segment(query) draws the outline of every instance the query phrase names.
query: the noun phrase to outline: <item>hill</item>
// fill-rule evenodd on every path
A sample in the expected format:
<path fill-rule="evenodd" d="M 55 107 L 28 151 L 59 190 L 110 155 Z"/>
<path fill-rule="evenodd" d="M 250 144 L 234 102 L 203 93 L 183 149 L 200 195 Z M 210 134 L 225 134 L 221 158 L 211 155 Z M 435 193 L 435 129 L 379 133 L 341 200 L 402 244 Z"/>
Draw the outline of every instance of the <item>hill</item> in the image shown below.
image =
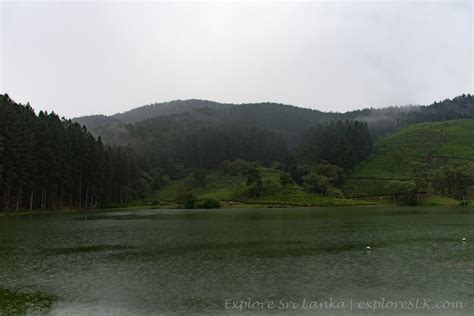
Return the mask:
<path fill-rule="evenodd" d="M 204 100 L 191 99 L 189 100 L 178 100 L 167 102 L 151 104 L 130 110 L 123 113 L 118 113 L 112 116 L 114 118 L 125 123 L 134 123 L 155 117 L 172 115 L 191 111 L 204 108 L 219 110 L 227 110 L 234 107 L 236 105 Z"/>
<path fill-rule="evenodd" d="M 474 98 L 470 95 L 462 95 L 451 99 L 447 99 L 441 102 L 435 102 L 428 106 L 406 106 L 377 109 L 371 108 L 341 113 L 326 112 L 284 104 L 272 103 L 230 104 L 201 100 L 179 100 L 142 106 L 126 112 L 108 116 L 88 116 L 72 119 L 85 126 L 96 136 L 101 136 L 105 142 L 123 145 L 133 145 L 142 142 L 142 138 L 130 137 L 129 133 L 132 128 L 140 129 L 148 137 L 150 133 L 145 130 L 151 128 L 156 130 L 156 126 L 173 126 L 178 129 L 185 128 L 189 125 L 206 127 L 220 124 L 265 129 L 277 133 L 283 137 L 290 147 L 296 147 L 307 130 L 316 124 L 322 122 L 340 120 L 355 120 L 367 122 L 373 139 L 377 139 L 399 129 L 414 123 L 443 121 L 453 119 L 474 118 Z"/>
<path fill-rule="evenodd" d="M 440 199 L 445 203 L 465 203 L 474 181 L 474 119 L 464 119 L 474 117 L 474 104 L 472 95 L 464 95 L 425 107 L 374 109 L 344 113 L 329 113 L 272 103 L 225 105 L 204 101 L 177 101 L 173 104 L 140 108 L 126 119 L 130 121 L 141 119 L 139 114 L 160 115 L 133 123 L 126 123 L 114 116 L 93 116 L 82 119 L 95 127 L 94 132 L 102 138 L 96 138 L 79 124 L 42 111 L 36 114 L 30 106 L 18 104 L 5 95 L 0 98 L 0 175 L 0 188 L 3 193 L 3 209 L 40 208 L 53 208 L 59 205 L 86 207 L 121 205 L 155 196 L 160 200 L 173 202 L 183 192 L 188 194 L 187 202 L 210 197 L 230 201 L 234 200 L 249 203 L 304 205 L 343 205 L 359 203 L 352 198 L 388 196 L 396 202 L 416 203 L 419 193 L 448 197 Z M 374 149 L 373 142 L 374 136 L 377 141 Z M 371 123 L 360 122 L 364 118 Z"/>
<path fill-rule="evenodd" d="M 359 165 L 354 171 L 350 179 L 345 182 L 342 187 L 347 196 L 363 196 L 388 194 L 386 187 L 387 183 L 392 180 L 406 181 L 411 180 L 416 181 L 420 192 L 433 193 L 441 183 L 432 183 L 441 181 L 444 173 L 451 172 L 452 180 L 452 187 L 442 190 L 445 194 L 454 193 L 455 188 L 460 182 L 462 173 L 474 173 L 474 120 L 468 119 L 462 120 L 452 120 L 440 122 L 414 124 L 402 129 L 387 137 L 382 139 L 375 144 L 373 153 L 368 160 Z"/>
<path fill-rule="evenodd" d="M 178 100 L 169 102 L 143 106 L 124 113 L 120 113 L 110 116 L 97 115 L 80 117 L 72 120 L 87 127 L 96 137 L 101 136 L 105 142 L 123 145 L 133 145 L 142 141 L 141 136 L 137 138 L 136 130 L 140 130 L 139 134 L 148 136 L 159 130 L 172 128 L 177 129 L 185 129 L 190 126 L 197 127 L 207 127 L 219 125 L 224 125 L 251 128 L 265 129 L 279 134 L 293 147 L 297 145 L 299 139 L 307 128 L 323 120 L 329 120 L 339 114 L 325 113 L 319 111 L 287 105 L 274 103 L 261 103 L 236 105 L 200 100 Z M 133 129 L 134 133 L 130 133 Z"/>
<path fill-rule="evenodd" d="M 234 105 L 230 104 L 219 103 L 211 101 L 191 99 L 189 100 L 176 100 L 168 102 L 156 103 L 143 106 L 121 113 L 117 113 L 111 116 L 101 115 L 92 115 L 73 118 L 73 121 L 85 126 L 92 131 L 99 131 L 106 127 L 123 125 L 135 123 L 149 119 L 164 116 L 171 116 L 177 114 L 189 112 L 193 112 L 194 110 L 205 109 L 225 110 L 234 107 Z"/>

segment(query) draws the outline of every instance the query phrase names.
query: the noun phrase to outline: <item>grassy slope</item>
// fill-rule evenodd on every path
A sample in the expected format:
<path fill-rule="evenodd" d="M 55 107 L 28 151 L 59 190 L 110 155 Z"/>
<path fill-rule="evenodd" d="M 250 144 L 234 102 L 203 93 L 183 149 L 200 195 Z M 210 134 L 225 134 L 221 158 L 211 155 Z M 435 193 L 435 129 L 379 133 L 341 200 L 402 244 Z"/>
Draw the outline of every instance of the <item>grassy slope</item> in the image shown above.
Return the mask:
<path fill-rule="evenodd" d="M 175 200 L 178 193 L 191 187 L 194 194 L 201 198 L 215 198 L 224 202 L 224 206 L 230 206 L 230 201 L 234 202 L 233 206 L 283 205 L 300 206 L 321 206 L 364 205 L 377 204 L 378 202 L 363 200 L 354 200 L 324 197 L 306 193 L 299 185 L 292 185 L 285 187 L 281 186 L 279 182 L 281 171 L 275 169 L 262 167 L 260 169 L 265 187 L 263 195 L 257 198 L 250 197 L 247 193 L 246 177 L 242 176 L 226 176 L 217 171 L 209 171 L 207 178 L 207 182 L 205 187 L 199 187 L 195 185 L 191 175 L 184 179 L 174 181 L 159 191 L 153 198 L 159 199 L 161 203 L 168 203 Z"/>
<path fill-rule="evenodd" d="M 350 179 L 344 183 L 342 190 L 349 196 L 363 196 L 384 194 L 383 189 L 386 182 L 391 179 L 407 180 L 413 178 L 413 162 L 425 164 L 431 168 L 437 168 L 447 159 L 449 164 L 463 164 L 474 170 L 474 120 L 449 120 L 451 121 L 415 124 L 401 130 L 382 140 L 376 144 L 374 154 L 364 163 L 357 168 Z"/>

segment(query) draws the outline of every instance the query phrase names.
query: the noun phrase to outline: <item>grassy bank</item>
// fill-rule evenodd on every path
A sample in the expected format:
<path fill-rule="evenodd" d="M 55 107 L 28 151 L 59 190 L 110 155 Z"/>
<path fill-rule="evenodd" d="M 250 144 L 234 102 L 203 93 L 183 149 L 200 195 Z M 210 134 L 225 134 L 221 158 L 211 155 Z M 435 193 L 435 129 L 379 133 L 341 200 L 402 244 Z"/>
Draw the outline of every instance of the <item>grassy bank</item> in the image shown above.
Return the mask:
<path fill-rule="evenodd" d="M 151 204 L 155 200 L 164 203 L 174 203 L 182 192 L 191 192 L 200 199 L 210 198 L 219 200 L 226 206 L 233 207 L 237 207 L 249 205 L 260 206 L 288 206 L 297 207 L 320 206 L 341 206 L 374 205 L 383 204 L 379 200 L 369 199 L 349 199 L 338 197 L 331 197 L 308 193 L 300 186 L 296 184 L 282 185 L 279 180 L 283 172 L 273 168 L 258 167 L 259 171 L 262 177 L 264 187 L 261 195 L 257 197 L 253 196 L 249 193 L 249 187 L 246 182 L 247 180 L 245 176 L 241 175 L 232 176 L 223 174 L 217 170 L 209 171 L 204 185 L 197 185 L 192 175 L 190 175 L 183 179 L 173 181 L 144 202 Z"/>

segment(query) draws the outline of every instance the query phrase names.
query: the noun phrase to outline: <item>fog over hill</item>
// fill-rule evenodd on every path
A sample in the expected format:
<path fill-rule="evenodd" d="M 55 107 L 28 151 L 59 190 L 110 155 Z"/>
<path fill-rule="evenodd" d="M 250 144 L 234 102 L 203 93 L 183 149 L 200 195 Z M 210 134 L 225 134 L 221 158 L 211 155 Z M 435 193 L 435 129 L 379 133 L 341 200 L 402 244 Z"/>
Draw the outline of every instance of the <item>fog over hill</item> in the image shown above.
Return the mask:
<path fill-rule="evenodd" d="M 308 128 L 322 121 L 343 120 L 358 120 L 367 122 L 373 137 L 377 138 L 412 123 L 438 121 L 461 118 L 474 118 L 474 105 L 472 96 L 467 94 L 425 106 L 419 105 L 397 106 L 378 109 L 369 108 L 342 113 L 332 112 L 325 112 L 283 104 L 273 103 L 233 104 L 194 99 L 188 100 L 179 100 L 142 106 L 123 113 L 118 113 L 110 116 L 98 115 L 80 117 L 73 120 L 84 125 L 95 135 L 102 137 L 104 141 L 125 145 L 136 142 L 138 137 L 144 137 L 150 130 L 154 130 L 155 136 L 158 130 L 180 129 L 188 126 L 201 127 L 225 124 L 266 129 L 280 134 L 292 145 L 298 144 L 301 137 Z"/>

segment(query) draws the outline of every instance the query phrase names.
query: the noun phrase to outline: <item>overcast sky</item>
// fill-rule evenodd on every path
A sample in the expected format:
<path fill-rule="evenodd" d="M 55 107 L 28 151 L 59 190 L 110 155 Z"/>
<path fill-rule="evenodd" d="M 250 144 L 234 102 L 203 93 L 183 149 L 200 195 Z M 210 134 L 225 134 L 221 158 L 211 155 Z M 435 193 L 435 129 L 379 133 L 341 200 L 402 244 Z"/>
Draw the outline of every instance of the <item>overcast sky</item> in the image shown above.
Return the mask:
<path fill-rule="evenodd" d="M 18 102 L 29 102 L 36 110 L 45 109 L 69 117 L 90 114 L 111 114 L 154 102 L 193 98 L 235 103 L 272 101 L 319 109 L 325 111 L 342 111 L 371 106 L 375 107 L 409 104 L 424 104 L 473 91 L 472 1 L 410 2 L 412 1 L 262 2 L 229 2 L 223 3 L 169 2 L 113 3 L 101 1 L 68 3 L 48 2 L 1 2 L 1 36 L 0 93 L 7 93 Z"/>

